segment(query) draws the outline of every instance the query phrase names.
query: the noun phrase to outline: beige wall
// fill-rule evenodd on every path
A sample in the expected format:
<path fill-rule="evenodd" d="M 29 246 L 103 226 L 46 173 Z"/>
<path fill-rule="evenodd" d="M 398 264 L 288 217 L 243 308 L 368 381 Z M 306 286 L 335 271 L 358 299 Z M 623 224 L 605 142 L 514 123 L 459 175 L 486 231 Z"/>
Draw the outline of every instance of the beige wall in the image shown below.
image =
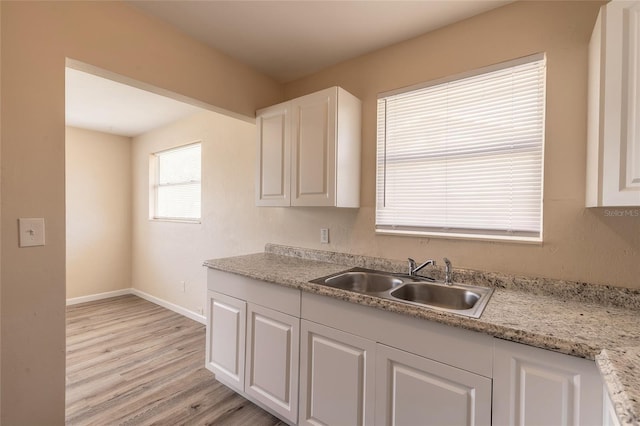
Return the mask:
<path fill-rule="evenodd" d="M 66 175 L 66 295 L 67 299 L 113 291 L 131 287 L 131 219 L 132 213 L 131 138 L 71 127 L 67 127 L 65 151 Z"/>
<path fill-rule="evenodd" d="M 1 424 L 2 412 L 1 408 L 2 394 L 2 388 L 1 384 L 2 380 L 2 367 L 1 369 L 2 361 L 2 312 L 1 308 L 2 304 L 1 277 L 1 243 L 0 246 L 0 422 Z M 1 47 L 2 43 L 2 2 L 0 2 L 0 81 L 1 83 L 2 67 L 1 65 L 2 61 L 2 51 Z M 1 124 L 2 118 L 0 113 L 0 165 L 1 163 L 1 140 L 2 128 Z M 1 213 L 2 209 L 1 194 L 1 189 L 0 192 L 0 224 L 1 222 Z M 2 85 L 0 82 L 0 101 L 2 98 Z M 0 243 L 2 240 L 2 230 L 0 225 Z M 2 179 L 0 175 L 0 187 Z"/>
<path fill-rule="evenodd" d="M 134 288 L 201 314 L 205 305 L 206 287 L 206 270 L 201 264 L 207 259 L 263 250 L 267 232 L 260 217 L 260 213 L 254 205 L 254 193 L 255 125 L 250 123 L 221 115 L 213 112 L 205 111 L 137 137 L 133 138 L 133 215 L 134 219 L 133 248 L 133 268 L 132 283 Z M 202 146 L 202 222 L 198 224 L 149 220 L 149 155 L 155 152 L 201 140 Z M 182 292 L 180 281 L 186 281 L 186 291 Z"/>
<path fill-rule="evenodd" d="M 136 140 L 134 155 L 135 207 L 134 286 L 194 311 L 201 306 L 200 298 L 192 296 L 204 292 L 204 271 L 198 266 L 201 259 L 259 251 L 268 242 L 370 255 L 402 260 L 410 256 L 420 259 L 449 257 L 456 267 L 638 288 L 640 236 L 640 220 L 636 217 L 607 217 L 604 209 L 584 209 L 585 173 L 587 45 L 599 6 L 596 2 L 519 2 L 423 36 L 347 62 L 285 86 L 286 95 L 290 98 L 338 84 L 363 99 L 363 180 L 360 209 L 308 208 L 255 208 L 254 203 L 255 145 L 249 134 L 237 135 L 227 142 L 217 141 L 204 148 L 203 172 L 208 174 L 203 189 L 205 215 L 202 226 L 146 222 L 146 156 L 153 146 L 152 140 L 174 143 L 187 142 L 200 136 L 182 123 Z M 546 51 L 548 60 L 547 117 L 545 164 L 544 238 L 543 245 L 531 244 L 384 236 L 374 234 L 375 182 L 375 105 L 377 93 L 531 54 Z M 319 244 L 320 227 L 330 227 L 331 244 Z M 191 280 L 186 294 L 180 293 L 178 282 L 184 279 Z M 217 131 L 215 125 L 203 133 Z M 172 244 L 163 243 L 164 235 Z"/>
<path fill-rule="evenodd" d="M 600 2 L 532 2 L 520 1 L 417 38 L 338 65 L 309 77 L 286 85 L 285 94 L 290 98 L 333 85 L 340 85 L 363 100 L 363 141 L 361 207 L 358 212 L 330 210 L 305 213 L 295 210 L 285 213 L 289 223 L 274 240 L 285 243 L 319 248 L 316 228 L 311 235 L 297 233 L 307 215 L 314 219 L 308 225 L 316 227 L 321 216 L 331 229 L 332 241 L 330 248 L 339 251 L 402 259 L 411 256 L 417 259 L 450 257 L 454 266 L 475 269 L 640 288 L 640 219 L 636 217 L 609 217 L 605 209 L 585 209 L 586 118 L 587 84 L 587 46 Z M 378 93 L 530 54 L 547 52 L 547 93 L 544 192 L 544 244 L 540 245 L 386 236 L 374 235 L 375 193 L 376 97 Z"/>
<path fill-rule="evenodd" d="M 252 115 L 255 108 L 280 101 L 283 87 L 272 80 L 213 50 L 158 21 L 144 16 L 123 2 L 3 2 L 1 18 L 1 134 L 1 260 L 1 355 L 1 424 L 64 424 L 65 284 L 64 73 L 66 57 L 80 61 L 241 114 Z M 44 217 L 46 225 L 47 246 L 18 249 L 17 241 L 17 221 L 18 217 Z"/>

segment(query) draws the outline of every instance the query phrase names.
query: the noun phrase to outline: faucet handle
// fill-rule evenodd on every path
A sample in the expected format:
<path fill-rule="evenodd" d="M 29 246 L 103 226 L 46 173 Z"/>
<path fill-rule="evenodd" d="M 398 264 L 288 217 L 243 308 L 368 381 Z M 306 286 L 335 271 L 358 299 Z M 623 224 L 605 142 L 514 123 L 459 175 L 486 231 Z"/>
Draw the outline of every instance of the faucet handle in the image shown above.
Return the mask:
<path fill-rule="evenodd" d="M 445 257 L 443 260 L 445 263 L 445 284 L 450 285 L 452 284 L 452 275 L 451 277 L 452 269 L 452 265 L 449 259 Z"/>
<path fill-rule="evenodd" d="M 417 265 L 415 260 L 411 258 L 408 258 L 409 271 L 408 275 L 413 275 Z"/>

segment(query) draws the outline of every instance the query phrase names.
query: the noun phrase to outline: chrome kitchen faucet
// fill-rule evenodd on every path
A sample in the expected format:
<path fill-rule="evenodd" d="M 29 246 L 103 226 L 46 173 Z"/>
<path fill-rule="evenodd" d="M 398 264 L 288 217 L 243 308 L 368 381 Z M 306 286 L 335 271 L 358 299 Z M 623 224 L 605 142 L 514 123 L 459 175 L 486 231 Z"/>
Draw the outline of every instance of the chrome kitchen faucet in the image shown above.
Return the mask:
<path fill-rule="evenodd" d="M 427 266 L 435 266 L 436 264 L 435 260 L 430 259 L 418 266 L 415 265 L 417 265 L 414 259 L 408 257 L 409 269 L 408 275 L 411 276 L 416 276 L 418 271 L 422 269 Z"/>

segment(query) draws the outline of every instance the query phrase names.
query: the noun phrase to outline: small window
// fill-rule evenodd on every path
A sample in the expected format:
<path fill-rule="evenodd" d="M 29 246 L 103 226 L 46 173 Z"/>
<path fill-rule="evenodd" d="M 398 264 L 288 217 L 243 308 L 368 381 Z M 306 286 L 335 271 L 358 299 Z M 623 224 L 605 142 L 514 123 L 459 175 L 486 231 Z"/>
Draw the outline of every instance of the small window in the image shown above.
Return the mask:
<path fill-rule="evenodd" d="M 378 99 L 376 231 L 382 233 L 530 241 L 542 241 L 543 150 L 545 98 L 545 56 L 540 54 L 497 65 L 460 76 L 380 95 Z"/>
<path fill-rule="evenodd" d="M 151 155 L 151 176 L 153 192 L 151 209 L 153 219 L 188 221 L 199 221 L 201 217 L 201 143 L 195 143 L 177 148 L 156 153 Z"/>

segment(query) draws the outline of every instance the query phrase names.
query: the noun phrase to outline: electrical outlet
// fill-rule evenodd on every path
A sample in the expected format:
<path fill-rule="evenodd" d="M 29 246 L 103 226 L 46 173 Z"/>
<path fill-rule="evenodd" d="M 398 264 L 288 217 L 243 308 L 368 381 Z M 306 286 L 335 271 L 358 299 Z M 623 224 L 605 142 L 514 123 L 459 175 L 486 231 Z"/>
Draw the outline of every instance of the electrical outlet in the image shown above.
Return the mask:
<path fill-rule="evenodd" d="M 186 292 L 186 281 L 182 280 L 184 281 L 180 281 L 180 287 L 182 293 Z"/>
<path fill-rule="evenodd" d="M 329 242 L 329 229 L 327 228 L 321 228 L 320 231 L 320 242 L 323 244 L 328 244 Z"/>

